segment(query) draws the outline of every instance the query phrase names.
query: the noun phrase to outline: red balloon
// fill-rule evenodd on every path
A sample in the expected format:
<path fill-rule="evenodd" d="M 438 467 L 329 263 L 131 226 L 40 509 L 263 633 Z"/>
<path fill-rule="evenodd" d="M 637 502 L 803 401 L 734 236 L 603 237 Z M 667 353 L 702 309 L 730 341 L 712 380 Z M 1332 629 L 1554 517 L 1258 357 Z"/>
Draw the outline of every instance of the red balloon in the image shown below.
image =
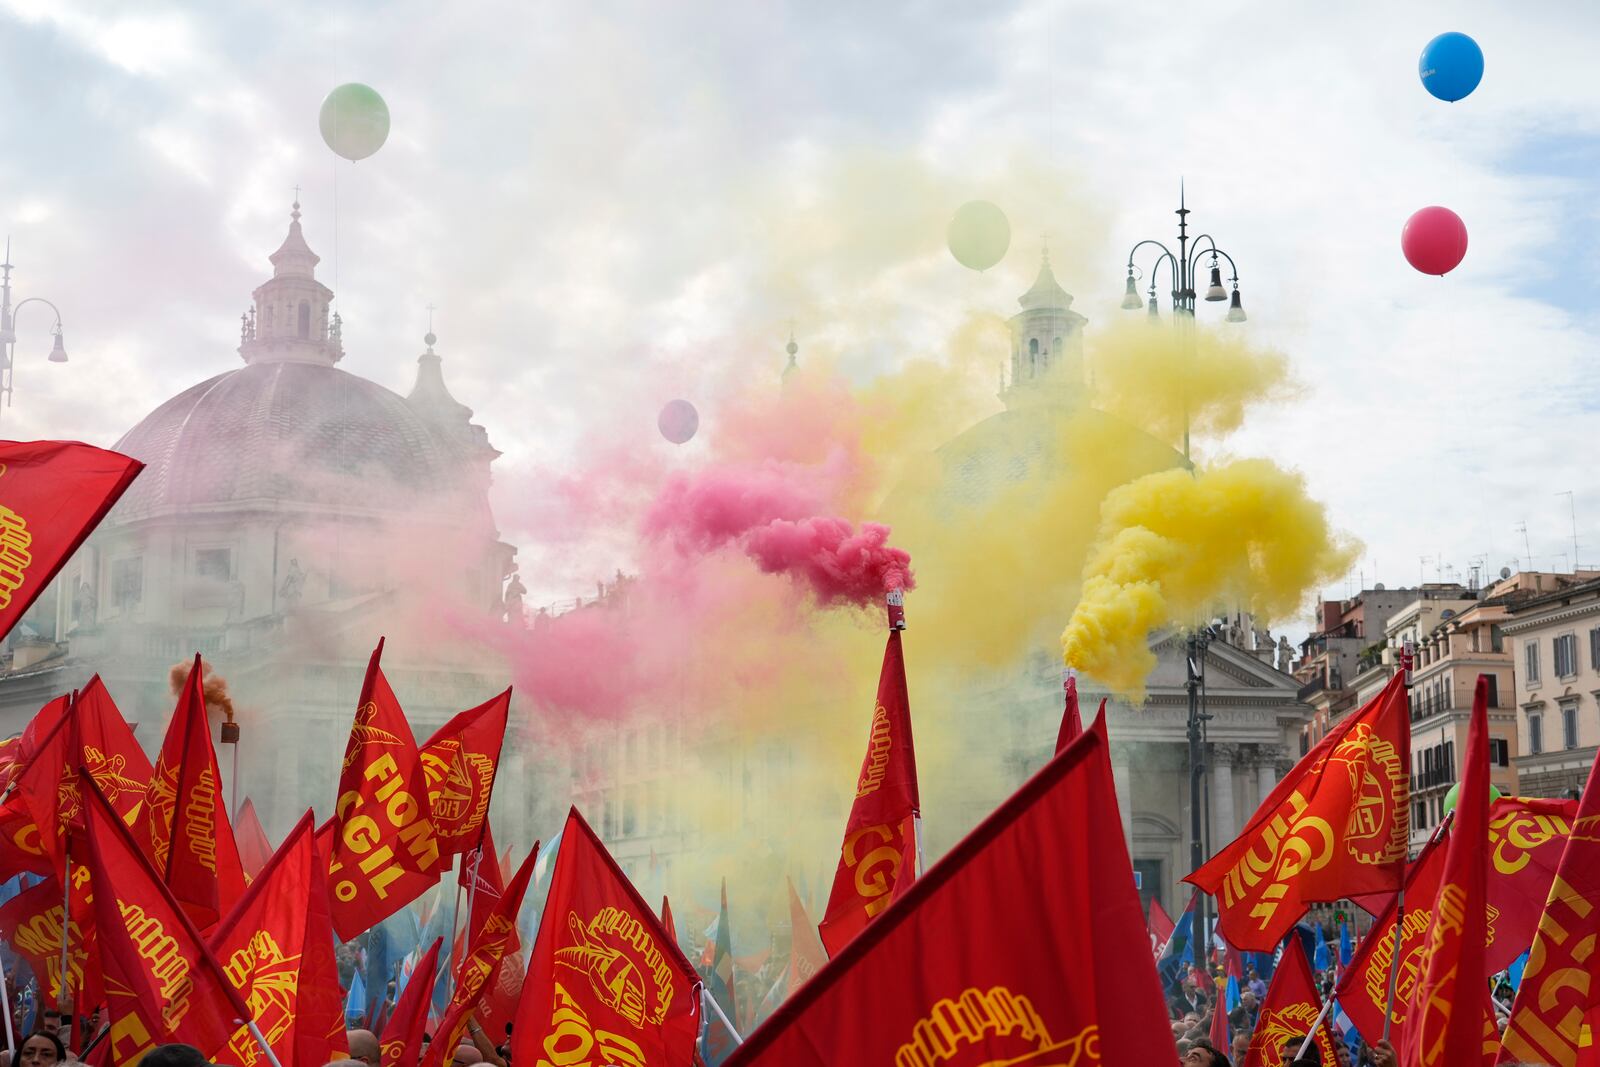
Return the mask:
<path fill-rule="evenodd" d="M 1440 206 L 1430 206 L 1419 210 L 1410 217 L 1403 228 L 1401 241 L 1403 253 L 1410 264 L 1421 273 L 1442 276 L 1459 265 L 1466 253 L 1468 242 L 1467 230 L 1461 218 L 1450 209 Z"/>

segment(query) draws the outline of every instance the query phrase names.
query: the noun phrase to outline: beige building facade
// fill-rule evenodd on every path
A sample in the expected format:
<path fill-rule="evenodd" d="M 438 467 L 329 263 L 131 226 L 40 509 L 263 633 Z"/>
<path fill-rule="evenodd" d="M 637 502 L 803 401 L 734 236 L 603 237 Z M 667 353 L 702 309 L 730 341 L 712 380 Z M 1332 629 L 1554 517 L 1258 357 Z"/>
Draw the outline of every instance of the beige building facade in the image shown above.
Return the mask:
<path fill-rule="evenodd" d="M 1502 629 L 1510 645 L 1516 670 L 1515 703 L 1519 750 L 1517 765 L 1521 793 L 1536 796 L 1576 796 L 1583 786 L 1600 746 L 1600 573 L 1580 572 L 1547 591 L 1540 591 L 1514 604 Z"/>

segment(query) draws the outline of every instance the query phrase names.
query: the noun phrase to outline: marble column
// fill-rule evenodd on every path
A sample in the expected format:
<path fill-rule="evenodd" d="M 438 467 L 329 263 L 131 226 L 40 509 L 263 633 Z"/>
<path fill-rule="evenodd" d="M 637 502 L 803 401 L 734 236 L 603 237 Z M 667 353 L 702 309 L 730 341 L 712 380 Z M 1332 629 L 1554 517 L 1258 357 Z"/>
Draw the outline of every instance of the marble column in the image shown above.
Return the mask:
<path fill-rule="evenodd" d="M 1233 781 L 1233 771 L 1238 752 L 1238 745 L 1214 744 L 1211 746 L 1210 771 L 1211 783 L 1212 848 L 1219 850 L 1234 839 L 1238 831 L 1235 814 L 1235 801 Z"/>
<path fill-rule="evenodd" d="M 1270 748 L 1264 748 L 1259 762 L 1256 769 L 1257 781 L 1258 804 L 1264 803 L 1279 781 L 1276 766 L 1276 752 Z"/>
<path fill-rule="evenodd" d="M 1113 743 L 1111 747 L 1111 758 L 1115 792 L 1124 832 L 1125 839 L 1131 852 L 1132 846 L 1132 828 L 1133 810 L 1131 790 L 1131 760 L 1128 745 Z"/>

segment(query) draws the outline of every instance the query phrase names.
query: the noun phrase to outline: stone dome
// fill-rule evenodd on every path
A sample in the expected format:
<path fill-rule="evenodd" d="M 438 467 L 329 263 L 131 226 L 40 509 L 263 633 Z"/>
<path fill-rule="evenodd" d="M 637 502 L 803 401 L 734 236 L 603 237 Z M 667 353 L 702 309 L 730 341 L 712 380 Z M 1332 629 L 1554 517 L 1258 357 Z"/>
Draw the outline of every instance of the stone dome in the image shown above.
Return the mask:
<path fill-rule="evenodd" d="M 373 382 L 320 363 L 277 361 L 254 363 L 203 381 L 165 402 L 120 439 L 113 447 L 148 464 L 110 516 L 114 523 L 251 502 L 283 501 L 354 508 L 397 509 L 418 498 L 466 488 L 471 458 L 432 421 L 397 394 Z"/>

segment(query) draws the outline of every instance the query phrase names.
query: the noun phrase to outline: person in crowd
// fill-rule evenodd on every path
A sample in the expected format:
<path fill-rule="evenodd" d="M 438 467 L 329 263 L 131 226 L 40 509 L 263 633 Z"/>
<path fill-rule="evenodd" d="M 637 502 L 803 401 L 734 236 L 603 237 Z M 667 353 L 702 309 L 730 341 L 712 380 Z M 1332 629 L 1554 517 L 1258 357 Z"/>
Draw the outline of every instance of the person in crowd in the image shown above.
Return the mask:
<path fill-rule="evenodd" d="M 1267 993 L 1267 984 L 1261 977 L 1256 968 L 1252 967 L 1247 970 L 1247 988 L 1256 998 L 1258 1002 L 1264 999 Z"/>
<path fill-rule="evenodd" d="M 1235 1031 L 1240 1030 L 1250 1031 L 1254 1029 L 1258 1013 L 1258 1001 L 1255 994 L 1246 989 L 1240 993 L 1240 1002 L 1229 1015 L 1229 1024 Z"/>
<path fill-rule="evenodd" d="M 347 1030 L 346 1035 L 351 1058 L 372 1067 L 378 1067 L 381 1061 L 381 1049 L 377 1038 L 371 1031 L 363 1029 Z"/>
<path fill-rule="evenodd" d="M 212 1067 L 205 1055 L 197 1048 L 191 1045 L 174 1043 L 161 1045 L 152 1050 L 140 1061 L 141 1067 Z"/>
<path fill-rule="evenodd" d="M 1203 1014 L 1208 1002 L 1204 992 L 1198 989 L 1192 975 L 1184 977 L 1179 987 L 1173 993 L 1169 1001 L 1169 1009 L 1173 1018 L 1183 1018 L 1191 1013 L 1197 1018 Z"/>
<path fill-rule="evenodd" d="M 1251 1040 L 1251 1031 L 1235 1031 L 1232 1040 L 1231 1056 L 1236 1063 L 1242 1065 L 1246 1058 Z"/>
<path fill-rule="evenodd" d="M 1281 1060 L 1285 1067 L 1333 1067 L 1333 1065 L 1323 1063 L 1320 1051 L 1314 1040 L 1306 1045 L 1307 1034 L 1300 1034 L 1292 1037 L 1284 1042 L 1281 1049 Z M 1298 1055 L 1303 1044 L 1307 1046 L 1304 1055 Z"/>
<path fill-rule="evenodd" d="M 484 1063 L 483 1058 L 477 1047 L 469 1043 L 463 1043 L 457 1047 L 453 1062 L 457 1065 L 470 1065 Z"/>
<path fill-rule="evenodd" d="M 1201 1039 L 1192 1043 L 1186 1052 L 1180 1058 L 1180 1067 L 1232 1067 L 1232 1063 L 1227 1055 L 1217 1049 L 1207 1039 Z"/>
<path fill-rule="evenodd" d="M 1372 1046 L 1370 1050 L 1374 1067 L 1398 1067 L 1398 1055 L 1389 1040 L 1380 1040 L 1376 1045 Z"/>
<path fill-rule="evenodd" d="M 22 1044 L 15 1062 L 18 1067 L 50 1067 L 67 1061 L 67 1051 L 60 1037 L 52 1030 L 39 1030 L 25 1040 Z"/>

